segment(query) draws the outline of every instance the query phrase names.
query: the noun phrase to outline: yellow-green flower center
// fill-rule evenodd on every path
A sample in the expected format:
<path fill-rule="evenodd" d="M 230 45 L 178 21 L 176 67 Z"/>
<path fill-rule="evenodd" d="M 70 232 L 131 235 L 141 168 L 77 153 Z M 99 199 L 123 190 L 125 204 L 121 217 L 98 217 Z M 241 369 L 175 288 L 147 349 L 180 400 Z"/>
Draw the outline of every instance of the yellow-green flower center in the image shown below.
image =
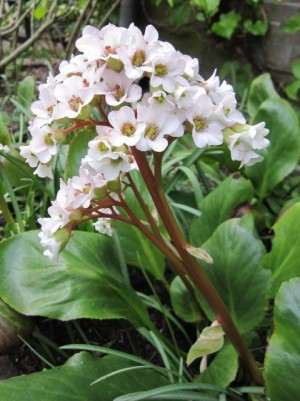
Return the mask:
<path fill-rule="evenodd" d="M 159 76 L 163 76 L 167 74 L 168 70 L 166 65 L 161 64 L 157 64 L 155 67 L 155 75 Z"/>
<path fill-rule="evenodd" d="M 158 133 L 158 128 L 154 126 L 150 126 L 146 128 L 145 136 L 147 137 L 151 140 L 155 140 L 157 138 L 159 131 Z"/>
<path fill-rule="evenodd" d="M 206 123 L 205 119 L 201 117 L 197 116 L 193 121 L 195 129 L 197 130 L 195 131 L 200 131 L 205 127 Z"/>
<path fill-rule="evenodd" d="M 50 133 L 48 133 L 44 138 L 44 142 L 45 144 L 50 146 L 54 144 L 54 142 L 52 138 L 52 134 Z"/>
<path fill-rule="evenodd" d="M 127 136 L 128 137 L 132 136 L 135 132 L 135 129 L 133 125 L 129 124 L 124 124 L 122 128 L 122 131 L 123 135 Z"/>
<path fill-rule="evenodd" d="M 138 67 L 142 66 L 146 59 L 145 52 L 143 51 L 137 51 L 133 56 L 132 60 L 132 64 L 137 67 Z"/>
<path fill-rule="evenodd" d="M 98 146 L 98 147 L 101 152 L 105 152 L 109 150 L 109 148 L 102 142 L 100 142 Z"/>

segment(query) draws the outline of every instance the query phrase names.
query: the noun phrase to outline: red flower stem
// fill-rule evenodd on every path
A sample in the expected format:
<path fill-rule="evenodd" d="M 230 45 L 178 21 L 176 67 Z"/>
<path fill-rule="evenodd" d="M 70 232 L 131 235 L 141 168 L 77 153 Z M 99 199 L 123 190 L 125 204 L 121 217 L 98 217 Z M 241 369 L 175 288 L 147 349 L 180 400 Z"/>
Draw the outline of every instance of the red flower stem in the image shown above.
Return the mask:
<path fill-rule="evenodd" d="M 263 378 L 254 358 L 244 341 L 235 324 L 228 310 L 223 301 L 214 287 L 207 277 L 205 273 L 198 263 L 186 250 L 187 242 L 180 230 L 165 197 L 163 189 L 160 180 L 156 180 L 149 166 L 145 153 L 132 148 L 132 152 L 151 196 L 161 218 L 165 226 L 173 244 L 177 250 L 185 267 L 186 273 L 204 297 L 214 312 L 217 320 L 221 323 L 224 330 L 230 340 L 238 353 L 244 365 L 251 374 L 254 380 L 259 384 L 263 384 Z"/>
<path fill-rule="evenodd" d="M 67 134 L 71 132 L 76 129 L 87 126 L 109 126 L 111 125 L 107 122 L 91 120 L 87 120 L 89 121 L 77 121 L 74 125 L 63 130 L 62 131 L 63 134 Z"/>
<path fill-rule="evenodd" d="M 149 223 L 151 227 L 153 232 L 158 238 L 161 237 L 161 234 L 158 226 L 147 205 L 143 199 L 140 192 L 137 188 L 132 178 L 128 172 L 126 175 L 129 181 L 129 185 L 137 199 Z"/>

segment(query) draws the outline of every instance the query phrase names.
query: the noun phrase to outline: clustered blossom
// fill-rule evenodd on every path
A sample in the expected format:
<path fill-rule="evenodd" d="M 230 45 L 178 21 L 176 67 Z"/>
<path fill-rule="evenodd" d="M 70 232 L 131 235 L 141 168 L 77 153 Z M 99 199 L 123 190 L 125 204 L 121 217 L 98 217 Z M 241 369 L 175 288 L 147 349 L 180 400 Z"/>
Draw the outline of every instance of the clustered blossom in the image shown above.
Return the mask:
<path fill-rule="evenodd" d="M 40 235 L 42 244 L 48 249 L 44 253 L 55 259 L 74 225 L 88 216 L 97 218 L 101 212 L 104 217 L 95 223 L 95 228 L 101 232 L 110 233 L 108 219 L 118 199 L 117 195 L 112 195 L 108 184 L 113 181 L 121 182 L 124 175 L 137 168 L 133 150 L 164 152 L 172 139 L 191 134 L 196 147 L 203 148 L 209 146 L 225 145 L 229 148 L 233 160 L 241 161 L 241 166 L 254 164 L 262 158 L 255 151 L 267 147 L 269 142 L 265 137 L 268 132 L 263 123 L 252 126 L 246 124 L 244 117 L 236 108 L 237 104 L 232 86 L 220 80 L 215 72 L 207 81 L 200 74 L 197 60 L 179 52 L 170 43 L 159 41 L 156 29 L 150 25 L 146 27 L 144 35 L 133 23 L 128 29 L 109 24 L 100 30 L 90 26 L 85 27 L 81 38 L 77 39 L 76 46 L 81 54 L 61 63 L 58 75 L 48 77 L 47 83 L 39 86 L 39 99 L 32 104 L 32 111 L 35 116 L 29 129 L 32 139 L 28 145 L 21 147 L 21 153 L 38 176 L 52 178 L 52 163 L 58 151 L 58 146 L 67 134 L 87 126 L 93 127 L 96 136 L 89 142 L 86 156 L 82 159 L 79 176 L 71 179 L 66 183 L 62 181 L 60 191 L 49 209 L 49 218 L 39 220 L 43 230 Z M 145 92 L 141 84 L 147 80 L 149 87 Z M 104 188 L 101 197 L 96 192 Z"/>

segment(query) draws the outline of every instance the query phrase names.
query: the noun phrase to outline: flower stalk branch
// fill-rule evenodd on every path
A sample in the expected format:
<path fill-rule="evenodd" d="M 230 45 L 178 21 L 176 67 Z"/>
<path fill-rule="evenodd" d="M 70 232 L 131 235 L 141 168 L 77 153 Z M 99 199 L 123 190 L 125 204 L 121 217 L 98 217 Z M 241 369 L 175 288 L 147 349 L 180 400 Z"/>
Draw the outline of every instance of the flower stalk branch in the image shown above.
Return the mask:
<path fill-rule="evenodd" d="M 256 382 L 263 385 L 263 380 L 261 372 L 258 367 L 254 358 L 244 341 L 235 324 L 227 308 L 219 295 L 201 267 L 198 263 L 186 250 L 188 244 L 181 232 L 173 215 L 169 205 L 165 197 L 162 186 L 154 177 L 147 160 L 145 153 L 133 150 L 134 155 L 144 180 L 151 196 L 173 244 L 177 250 L 182 260 L 186 273 L 204 297 L 216 315 L 216 319 L 221 323 L 223 328 L 239 355 L 244 365 L 249 371 Z"/>

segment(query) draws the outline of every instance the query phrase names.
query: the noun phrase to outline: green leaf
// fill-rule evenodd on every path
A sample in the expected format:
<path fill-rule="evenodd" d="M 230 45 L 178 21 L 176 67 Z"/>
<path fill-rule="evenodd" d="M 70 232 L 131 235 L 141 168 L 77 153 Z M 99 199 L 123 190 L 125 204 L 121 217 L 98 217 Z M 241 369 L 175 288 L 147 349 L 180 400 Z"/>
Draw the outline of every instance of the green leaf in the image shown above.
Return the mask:
<path fill-rule="evenodd" d="M 281 25 L 282 28 L 284 32 L 289 33 L 293 33 L 299 30 L 300 28 L 300 13 L 296 13 L 292 15 L 289 20 Z"/>
<path fill-rule="evenodd" d="M 300 79 L 297 80 L 291 83 L 284 88 L 284 90 L 287 96 L 291 99 L 297 101 L 298 99 L 300 87 Z"/>
<path fill-rule="evenodd" d="M 250 181 L 236 175 L 233 175 L 228 177 L 212 192 L 203 200 L 200 207 L 202 214 L 199 218 L 194 219 L 191 227 L 190 238 L 193 245 L 199 246 L 210 237 L 218 226 L 220 224 L 225 220 L 230 218 L 235 208 L 252 199 L 253 193 L 253 189 Z"/>
<path fill-rule="evenodd" d="M 92 140 L 96 136 L 95 131 L 93 131 L 89 128 L 80 130 L 80 132 L 75 135 L 70 144 L 68 153 L 67 158 L 65 172 L 65 178 L 66 180 L 71 177 L 78 175 L 79 168 L 81 163 L 81 159 L 87 154 L 88 142 Z"/>
<path fill-rule="evenodd" d="M 188 353 L 187 358 L 187 362 L 186 360 L 188 366 L 195 360 L 199 358 L 216 352 L 221 349 L 224 343 L 224 332 L 222 327 L 220 324 L 214 325 L 204 328 L 197 340 L 191 347 Z"/>
<path fill-rule="evenodd" d="M 270 131 L 268 138 L 270 141 L 270 146 L 259 153 L 264 157 L 263 161 L 255 165 L 245 169 L 247 175 L 251 179 L 260 198 L 267 196 L 286 176 L 292 172 L 297 165 L 299 157 L 300 147 L 300 136 L 299 121 L 295 112 L 288 102 L 282 99 L 277 99 L 273 98 L 265 101 L 258 110 L 254 119 L 254 123 L 265 121 L 267 127 Z"/>
<path fill-rule="evenodd" d="M 169 18 L 170 19 L 170 23 L 178 27 L 182 26 L 188 22 L 192 11 L 192 9 L 188 3 L 183 3 L 178 6 L 172 10 L 172 11 Z"/>
<path fill-rule="evenodd" d="M 225 343 L 221 350 L 217 354 L 206 370 L 198 376 L 196 377 L 195 382 L 200 383 L 204 383 L 211 384 L 226 388 L 235 378 L 237 373 L 238 367 L 238 356 L 233 346 L 229 343 Z"/>
<path fill-rule="evenodd" d="M 35 8 L 33 15 L 36 20 L 40 20 L 47 14 L 48 10 L 48 8 L 44 6 L 39 6 Z"/>
<path fill-rule="evenodd" d="M 163 377 L 150 369 L 127 371 L 111 377 L 98 384 L 91 385 L 92 382 L 99 378 L 112 372 L 134 366 L 134 364 L 121 358 L 113 356 L 108 356 L 101 358 L 96 358 L 85 352 L 81 352 L 70 358 L 64 365 L 48 370 L 28 375 L 25 375 L 13 378 L 0 382 L 0 401 L 68 401 L 111 401 L 117 397 L 133 391 L 147 390 L 168 383 Z"/>
<path fill-rule="evenodd" d="M 248 32 L 253 35 L 256 36 L 260 36 L 265 35 L 268 29 L 268 24 L 261 20 L 258 20 L 254 22 L 252 20 L 248 19 L 244 21 L 243 26 L 243 27 L 247 33 Z"/>
<path fill-rule="evenodd" d="M 300 59 L 296 59 L 292 64 L 292 72 L 295 77 L 295 78 L 300 79 Z"/>
<path fill-rule="evenodd" d="M 271 251 L 264 256 L 264 266 L 272 271 L 272 295 L 274 296 L 283 282 L 300 275 L 300 239 L 299 235 L 300 217 L 300 201 L 286 211 L 279 219 L 273 228 L 275 233 Z"/>
<path fill-rule="evenodd" d="M 179 276 L 178 276 L 173 279 L 170 288 L 170 296 L 172 307 L 177 316 L 181 318 L 184 322 L 193 323 L 199 321 L 200 318 L 198 310 L 196 308 L 194 303 L 191 298 L 185 285 Z"/>
<path fill-rule="evenodd" d="M 248 99 L 247 104 L 247 109 L 250 116 L 253 117 L 256 113 L 258 109 L 264 101 L 270 98 L 280 98 L 277 92 L 275 89 L 269 73 L 264 73 L 253 80 L 250 87 Z"/>
<path fill-rule="evenodd" d="M 30 105 L 34 99 L 35 95 L 35 81 L 33 77 L 31 76 L 26 76 L 19 84 L 17 90 L 18 96 L 17 100 L 21 105 L 27 109 L 29 109 Z"/>
<path fill-rule="evenodd" d="M 212 257 L 214 261 L 214 265 L 209 265 L 202 262 L 202 264 L 208 277 L 220 295 L 230 312 L 232 317 L 240 331 L 244 333 L 254 328 L 263 319 L 265 310 L 267 306 L 271 277 L 271 273 L 262 267 L 262 260 L 264 249 L 262 243 L 253 234 L 243 227 L 242 222 L 238 219 L 232 219 L 219 226 L 213 235 L 203 246 Z M 215 316 L 207 305 L 203 300 L 202 305 L 211 320 L 215 320 Z"/>
<path fill-rule="evenodd" d="M 7 145 L 8 145 L 12 142 L 11 137 L 11 135 L 7 125 L 11 122 L 10 121 L 6 113 L 2 112 L 0 112 L 0 144 Z"/>
<path fill-rule="evenodd" d="M 196 2 L 195 0 L 195 5 L 199 7 L 209 16 L 213 16 L 218 10 L 220 4 L 220 0 L 197 0 Z"/>
<path fill-rule="evenodd" d="M 213 32 L 220 36 L 225 38 L 226 39 L 230 39 L 234 33 L 238 26 L 239 22 L 241 18 L 240 14 L 237 13 L 233 11 L 229 11 L 231 12 L 221 14 L 220 17 L 219 21 L 214 23 L 213 24 L 211 28 Z"/>
<path fill-rule="evenodd" d="M 22 315 L 15 311 L 6 304 L 0 299 L 0 355 L 5 355 L 15 347 L 20 346 L 21 341 L 19 336 L 24 337 L 29 335 L 33 329 L 33 324 L 31 320 L 27 317 Z"/>
<path fill-rule="evenodd" d="M 0 243 L 0 295 L 2 299 L 17 311 L 26 315 L 39 315 L 57 319 L 66 320 L 81 318 L 111 319 L 116 318 L 126 318 L 135 325 L 149 325 L 149 320 L 146 310 L 136 294 L 123 280 L 117 268 L 118 262 L 114 256 L 111 239 L 99 234 L 80 232 L 75 232 L 64 251 L 60 255 L 57 263 L 48 260 L 43 254 L 36 232 L 31 231 L 13 237 Z"/>
<path fill-rule="evenodd" d="M 274 323 L 275 331 L 271 338 L 267 351 L 264 374 L 266 382 L 267 394 L 272 401 L 294 401 L 299 399 L 300 387 L 299 375 L 300 367 L 300 344 L 299 340 L 300 324 L 300 278 L 295 278 L 283 284 L 278 293 L 275 300 L 274 317 Z"/>
<path fill-rule="evenodd" d="M 126 223 L 118 223 L 117 228 L 117 232 L 120 240 L 127 264 L 140 268 L 141 268 L 150 273 L 158 280 L 164 280 L 165 259 L 161 252 L 150 242 L 140 230 Z"/>

